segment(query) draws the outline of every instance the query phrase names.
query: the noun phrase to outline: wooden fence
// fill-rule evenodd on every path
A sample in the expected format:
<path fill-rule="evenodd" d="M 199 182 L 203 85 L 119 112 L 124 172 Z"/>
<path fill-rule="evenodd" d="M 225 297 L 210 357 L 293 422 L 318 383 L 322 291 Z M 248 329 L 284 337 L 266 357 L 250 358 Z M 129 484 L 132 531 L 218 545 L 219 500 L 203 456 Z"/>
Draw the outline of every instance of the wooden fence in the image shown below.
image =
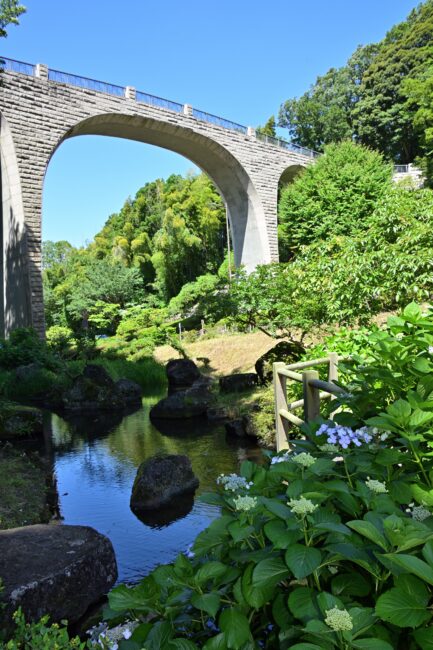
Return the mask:
<path fill-rule="evenodd" d="M 277 451 L 289 448 L 288 432 L 289 428 L 289 422 L 299 426 L 316 418 L 320 415 L 320 402 L 324 399 L 334 399 L 337 395 L 346 392 L 334 383 L 338 378 L 338 362 L 345 358 L 331 352 L 328 357 L 287 365 L 283 362 L 273 363 L 273 377 L 275 408 L 276 430 L 276 441 Z M 303 389 L 303 399 L 288 403 L 287 398 L 287 379 L 302 383 Z M 318 371 L 310 369 L 324 364 L 328 365 L 328 381 L 320 380 Z M 303 408 L 304 420 L 292 412 L 298 408 Z"/>

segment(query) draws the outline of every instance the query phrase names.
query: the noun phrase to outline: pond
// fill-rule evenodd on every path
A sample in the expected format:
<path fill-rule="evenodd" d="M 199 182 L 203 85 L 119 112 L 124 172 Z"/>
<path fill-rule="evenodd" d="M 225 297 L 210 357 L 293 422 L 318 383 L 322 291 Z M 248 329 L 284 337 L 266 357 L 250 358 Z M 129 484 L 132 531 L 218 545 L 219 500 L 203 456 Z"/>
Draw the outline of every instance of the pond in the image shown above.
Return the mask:
<path fill-rule="evenodd" d="M 149 420 L 150 407 L 163 396 L 151 396 L 143 399 L 142 408 L 125 417 L 109 414 L 64 419 L 52 413 L 50 421 L 51 435 L 48 440 L 53 460 L 59 498 L 60 513 L 64 524 L 85 525 L 91 526 L 109 538 L 113 544 L 118 562 L 119 582 L 135 583 L 157 565 L 173 560 L 178 553 L 186 550 L 196 537 L 219 513 L 218 508 L 201 503 L 197 498 L 202 492 L 215 490 L 215 481 L 219 474 L 237 472 L 241 461 L 246 458 L 259 460 L 262 452 L 256 445 L 241 440 L 227 441 L 223 424 L 211 425 L 205 419 L 185 420 L 181 422 L 166 421 L 161 432 Z M 169 511 L 158 511 L 141 521 L 130 511 L 129 500 L 137 468 L 143 460 L 161 452 L 175 454 L 185 454 L 190 458 L 193 470 L 201 482 L 194 499 L 178 499 Z"/>

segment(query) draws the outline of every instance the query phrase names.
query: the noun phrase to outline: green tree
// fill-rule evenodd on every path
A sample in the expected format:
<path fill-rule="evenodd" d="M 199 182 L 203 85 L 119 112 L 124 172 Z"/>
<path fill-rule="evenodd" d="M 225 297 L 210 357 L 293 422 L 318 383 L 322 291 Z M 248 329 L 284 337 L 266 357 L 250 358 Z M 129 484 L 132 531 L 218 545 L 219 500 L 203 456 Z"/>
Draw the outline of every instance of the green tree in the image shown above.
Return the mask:
<path fill-rule="evenodd" d="M 20 0 L 0 0 L 0 37 L 7 37 L 7 30 L 6 28 L 10 25 L 19 25 L 19 16 L 26 12 L 26 8 L 18 2 Z"/>
<path fill-rule="evenodd" d="M 412 11 L 407 20 L 392 28 L 380 45 L 377 55 L 363 75 L 359 90 L 360 98 L 353 112 L 354 130 L 362 142 L 381 151 L 388 157 L 398 162 L 412 162 L 419 151 L 418 137 L 414 124 L 414 115 L 417 110 L 416 105 L 407 103 L 404 89 L 406 80 L 422 76 L 426 68 L 430 66 L 433 56 L 433 1 L 429 0 Z"/>
<path fill-rule="evenodd" d="M 272 115 L 267 121 L 263 127 L 259 125 L 256 129 L 256 132 L 260 134 L 265 135 L 272 137 L 276 137 L 276 121 L 274 115 Z"/>
<path fill-rule="evenodd" d="M 301 246 L 317 241 L 322 241 L 333 235 L 348 235 L 365 230 L 367 217 L 373 212 L 376 203 L 387 191 L 391 185 L 392 170 L 390 165 L 384 162 L 380 154 L 349 141 L 327 146 L 324 154 L 315 164 L 310 166 L 291 183 L 282 190 L 279 208 L 279 231 L 280 257 L 282 261 L 292 258 L 299 250 Z"/>
<path fill-rule="evenodd" d="M 410 109 L 415 109 L 413 121 L 414 129 L 418 136 L 419 150 L 420 155 L 416 161 L 422 169 L 430 186 L 433 185 L 433 67 L 429 67 L 421 77 L 414 79 L 408 79 L 403 86 L 403 90 L 407 97 L 407 104 Z"/>
<path fill-rule="evenodd" d="M 359 100 L 359 89 L 362 78 L 365 71 L 374 59 L 377 53 L 377 45 L 369 45 L 364 47 L 359 47 L 348 61 L 347 65 L 338 69 L 332 68 L 324 75 L 317 78 L 316 83 L 298 99 L 289 99 L 280 107 L 279 116 L 279 126 L 287 128 L 293 142 L 321 152 L 326 144 L 350 138 L 354 135 L 353 114 L 354 108 Z"/>

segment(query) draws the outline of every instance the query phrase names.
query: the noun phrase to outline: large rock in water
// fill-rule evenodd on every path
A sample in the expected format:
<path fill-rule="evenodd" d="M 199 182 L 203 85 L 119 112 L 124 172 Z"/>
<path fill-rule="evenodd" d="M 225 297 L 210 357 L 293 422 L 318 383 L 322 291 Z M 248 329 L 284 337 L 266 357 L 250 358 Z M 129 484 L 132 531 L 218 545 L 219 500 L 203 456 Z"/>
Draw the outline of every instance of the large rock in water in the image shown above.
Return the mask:
<path fill-rule="evenodd" d="M 192 386 L 200 377 L 200 372 L 193 361 L 186 359 L 170 360 L 166 366 L 166 371 L 168 382 L 169 394 L 178 391 L 182 391 Z"/>
<path fill-rule="evenodd" d="M 205 414 L 210 405 L 213 401 L 213 397 L 211 391 L 211 385 L 212 381 L 210 378 L 201 376 L 189 389 L 171 394 L 159 401 L 150 411 L 150 417 L 157 419 L 180 419 L 196 417 Z"/>
<path fill-rule="evenodd" d="M 115 383 L 107 372 L 103 367 L 93 364 L 88 364 L 84 369 L 82 374 L 75 379 L 71 388 L 64 393 L 63 398 L 63 405 L 66 410 L 74 412 L 86 411 L 89 412 L 101 410 L 112 410 L 121 409 L 133 403 L 139 404 L 141 399 L 141 389 L 139 385 L 129 380 L 122 379 Z"/>
<path fill-rule="evenodd" d="M 111 541 L 90 527 L 62 525 L 34 525 L 0 532 L 0 576 L 5 590 L 0 593 L 0 605 L 4 603 L 5 620 L 9 621 L 14 611 L 21 607 L 28 620 L 36 620 L 48 613 L 51 621 L 66 619 L 70 622 L 75 622 L 85 613 L 88 607 L 105 595 L 117 579 L 117 565 Z"/>
<path fill-rule="evenodd" d="M 262 384 L 272 381 L 273 373 L 273 363 L 278 362 L 282 362 L 289 364 L 297 362 L 305 352 L 305 348 L 298 342 L 294 341 L 281 341 L 258 359 L 255 364 L 255 369 Z"/>
<path fill-rule="evenodd" d="M 157 509 L 168 505 L 174 497 L 194 492 L 199 485 L 199 481 L 193 472 L 189 458 L 184 455 L 157 455 L 145 461 L 139 466 L 132 490 L 130 505 L 134 512 Z"/>

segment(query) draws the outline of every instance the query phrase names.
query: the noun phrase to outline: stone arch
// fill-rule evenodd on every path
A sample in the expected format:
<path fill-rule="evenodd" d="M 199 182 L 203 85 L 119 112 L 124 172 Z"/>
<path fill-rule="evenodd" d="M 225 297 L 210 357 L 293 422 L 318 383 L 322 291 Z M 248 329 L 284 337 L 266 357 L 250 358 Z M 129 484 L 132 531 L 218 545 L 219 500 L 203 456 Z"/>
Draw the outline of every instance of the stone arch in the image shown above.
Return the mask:
<path fill-rule="evenodd" d="M 280 176 L 278 186 L 279 190 L 286 185 L 292 183 L 295 178 L 306 169 L 306 165 L 298 164 L 292 164 L 285 169 Z"/>
<path fill-rule="evenodd" d="M 9 125 L 4 115 L 0 112 L 0 184 L 1 202 L 0 252 L 1 256 L 0 270 L 1 278 L 0 305 L 4 317 L 0 322 L 0 334 L 5 337 L 13 328 L 32 324 L 32 318 L 29 287 L 29 263 L 27 244 L 27 235 L 22 198 L 20 178 L 14 143 Z"/>
<path fill-rule="evenodd" d="M 257 264 L 271 260 L 264 208 L 251 179 L 242 165 L 229 151 L 212 139 L 190 129 L 147 117 L 114 113 L 105 113 L 86 118 L 72 126 L 61 138 L 51 154 L 50 158 L 66 139 L 83 135 L 98 135 L 115 137 L 138 141 L 171 150 L 189 159 L 211 178 L 222 196 L 227 208 L 232 237 L 236 265 L 244 265 L 247 271 L 254 269 Z"/>

